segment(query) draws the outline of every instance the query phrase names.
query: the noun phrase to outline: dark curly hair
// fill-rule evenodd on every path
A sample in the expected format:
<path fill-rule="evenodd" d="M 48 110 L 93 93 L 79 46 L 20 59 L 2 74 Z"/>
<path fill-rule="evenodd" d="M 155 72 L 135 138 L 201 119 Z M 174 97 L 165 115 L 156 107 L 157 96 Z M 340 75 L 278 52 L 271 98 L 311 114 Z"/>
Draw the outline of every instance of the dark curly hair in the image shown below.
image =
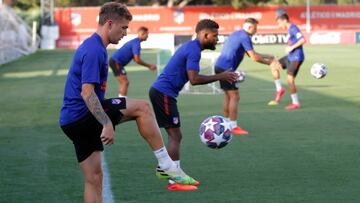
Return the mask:
<path fill-rule="evenodd" d="M 132 20 L 132 16 L 131 14 L 125 5 L 120 3 L 114 2 L 107 2 L 109 3 L 105 3 L 101 8 L 99 14 L 99 20 L 98 24 L 100 25 L 104 25 L 108 20 L 112 20 L 125 19 L 130 21 Z"/>
<path fill-rule="evenodd" d="M 197 32 L 195 33 L 198 33 L 203 30 L 206 29 L 219 29 L 219 25 L 214 21 L 209 19 L 204 19 L 202 20 L 201 20 L 197 23 L 195 31 Z"/>

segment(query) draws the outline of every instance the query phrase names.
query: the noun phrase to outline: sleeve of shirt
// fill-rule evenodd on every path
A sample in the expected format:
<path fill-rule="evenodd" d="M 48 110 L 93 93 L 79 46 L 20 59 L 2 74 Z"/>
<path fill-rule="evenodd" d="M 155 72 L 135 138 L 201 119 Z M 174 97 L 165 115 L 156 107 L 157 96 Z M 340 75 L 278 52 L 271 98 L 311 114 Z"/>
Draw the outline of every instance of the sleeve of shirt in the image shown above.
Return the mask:
<path fill-rule="evenodd" d="M 82 72 L 81 79 L 82 84 L 87 83 L 95 83 L 100 84 L 100 78 L 101 58 L 100 52 L 98 52 L 95 50 L 91 50 L 89 51 L 88 51 L 83 55 L 81 69 L 82 69 L 81 72 Z"/>
<path fill-rule="evenodd" d="M 302 38 L 303 38 L 303 36 L 300 30 L 297 26 L 293 26 L 291 32 L 292 35 L 295 36 L 296 39 L 298 40 Z"/>
<path fill-rule="evenodd" d="M 245 51 L 248 51 L 253 50 L 253 45 L 250 37 L 248 36 L 243 39 L 245 40 L 242 40 L 242 44 L 244 48 Z"/>
<path fill-rule="evenodd" d="M 132 47 L 132 51 L 133 55 L 140 55 L 141 47 L 140 42 L 135 42 L 137 43 L 134 43 Z"/>
<path fill-rule="evenodd" d="M 192 49 L 189 53 L 187 57 L 186 65 L 186 69 L 187 71 L 192 70 L 200 72 L 200 67 L 199 65 L 201 56 L 201 50 L 196 49 Z"/>

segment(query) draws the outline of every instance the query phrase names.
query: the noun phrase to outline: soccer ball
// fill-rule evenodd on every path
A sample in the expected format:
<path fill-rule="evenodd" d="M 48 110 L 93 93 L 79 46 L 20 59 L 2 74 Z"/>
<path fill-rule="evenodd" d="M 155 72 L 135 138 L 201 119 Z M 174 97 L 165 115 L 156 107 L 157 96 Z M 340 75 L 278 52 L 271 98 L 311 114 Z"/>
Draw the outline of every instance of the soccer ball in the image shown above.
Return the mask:
<path fill-rule="evenodd" d="M 199 129 L 199 133 L 201 141 L 207 146 L 214 149 L 218 149 L 222 148 L 228 144 L 231 141 L 232 137 L 230 123 L 225 118 L 221 116 L 215 115 L 216 116 L 211 116 L 205 119 L 201 124 Z"/>
<path fill-rule="evenodd" d="M 319 63 L 316 63 L 312 65 L 311 70 L 311 72 L 310 70 L 312 76 L 317 79 L 320 79 L 326 76 L 328 71 L 327 66 L 327 65 Z"/>
<path fill-rule="evenodd" d="M 245 80 L 245 76 L 246 76 L 245 72 L 240 70 L 238 71 L 237 69 L 235 72 L 238 76 L 237 82 L 243 82 Z"/>

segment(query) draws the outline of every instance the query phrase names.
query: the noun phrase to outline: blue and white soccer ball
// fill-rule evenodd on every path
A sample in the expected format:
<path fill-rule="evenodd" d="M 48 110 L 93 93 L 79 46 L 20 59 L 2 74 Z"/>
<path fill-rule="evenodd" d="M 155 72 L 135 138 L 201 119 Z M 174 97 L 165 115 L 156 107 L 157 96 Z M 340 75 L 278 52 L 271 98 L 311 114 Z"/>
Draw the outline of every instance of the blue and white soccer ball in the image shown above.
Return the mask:
<path fill-rule="evenodd" d="M 225 118 L 221 116 L 215 115 L 216 116 L 211 116 L 207 118 L 201 123 L 199 131 L 200 138 L 203 143 L 207 146 L 214 149 L 218 149 L 222 148 L 228 144 L 232 139 L 232 135 L 231 133 L 232 131 L 230 126 L 230 122 L 225 119 Z"/>
<path fill-rule="evenodd" d="M 316 63 L 315 62 L 312 66 L 310 71 L 312 76 L 317 79 L 320 79 L 326 76 L 328 72 L 328 69 L 326 64 Z"/>
<path fill-rule="evenodd" d="M 235 72 L 238 76 L 237 82 L 244 82 L 245 80 L 245 76 L 246 76 L 245 72 L 240 70 L 236 70 Z"/>

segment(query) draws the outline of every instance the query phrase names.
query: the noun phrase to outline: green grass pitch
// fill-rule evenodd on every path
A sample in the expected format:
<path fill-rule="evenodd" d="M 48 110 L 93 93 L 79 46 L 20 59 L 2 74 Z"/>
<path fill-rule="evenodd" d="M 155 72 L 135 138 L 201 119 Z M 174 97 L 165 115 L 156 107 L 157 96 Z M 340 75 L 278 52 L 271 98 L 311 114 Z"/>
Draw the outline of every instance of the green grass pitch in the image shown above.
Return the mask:
<path fill-rule="evenodd" d="M 249 136 L 235 136 L 228 146 L 220 150 L 213 150 L 202 144 L 198 136 L 198 128 L 202 120 L 208 116 L 222 113 L 222 95 L 180 95 L 178 103 L 181 114 L 183 137 L 181 163 L 185 171 L 201 182 L 198 191 L 184 192 L 170 192 L 166 190 L 166 182 L 156 178 L 154 173 L 156 161 L 149 147 L 140 136 L 134 122 L 123 124 L 117 127 L 115 145 L 105 148 L 105 155 L 111 178 L 111 188 L 115 202 L 205 202 L 272 202 L 276 203 L 307 202 L 358 202 L 360 198 L 360 86 L 359 45 L 347 46 L 309 46 L 305 46 L 306 60 L 301 69 L 296 81 L 302 108 L 294 111 L 287 111 L 283 109 L 290 100 L 288 91 L 278 107 L 268 107 L 267 102 L 274 97 L 274 85 L 271 79 L 269 68 L 246 59 L 239 68 L 247 72 L 246 81 L 240 85 L 241 97 L 238 116 L 239 124 L 250 132 Z M 64 50 L 54 51 L 41 51 L 8 64 L 0 66 L 0 196 L 0 202 L 14 203 L 25 202 L 82 202 L 82 176 L 77 162 L 72 144 L 58 126 L 59 109 L 61 105 L 66 72 L 74 51 Z M 148 99 L 148 88 L 157 75 L 132 63 L 127 69 L 130 81 L 129 97 Z M 329 73 L 324 79 L 316 80 L 310 76 L 310 66 L 316 62 L 328 63 Z M 284 46 L 254 46 L 259 53 L 272 53 L 282 57 Z M 117 83 L 110 71 L 109 75 L 107 97 L 116 96 Z M 146 61 L 155 62 L 156 58 L 153 51 L 144 51 L 143 55 Z M 285 72 L 282 72 L 282 81 L 286 85 Z M 162 130 L 165 141 L 167 135 Z"/>

